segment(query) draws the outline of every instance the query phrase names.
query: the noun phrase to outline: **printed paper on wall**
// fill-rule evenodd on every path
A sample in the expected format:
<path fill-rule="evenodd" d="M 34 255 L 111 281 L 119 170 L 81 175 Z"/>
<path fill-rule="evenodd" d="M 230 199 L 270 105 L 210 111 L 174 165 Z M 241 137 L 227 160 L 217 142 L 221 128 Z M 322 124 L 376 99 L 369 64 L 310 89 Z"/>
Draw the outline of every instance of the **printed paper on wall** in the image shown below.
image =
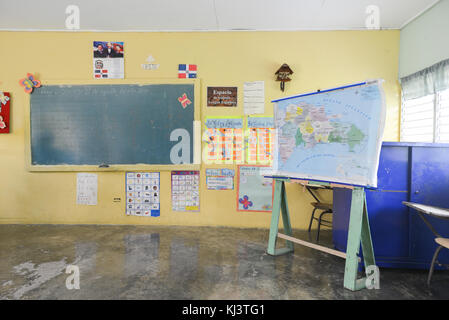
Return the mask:
<path fill-rule="evenodd" d="M 156 217 L 160 216 L 160 172 L 126 172 L 126 214 L 136 216 Z"/>
<path fill-rule="evenodd" d="M 206 169 L 206 184 L 208 190 L 234 190 L 234 170 L 230 169 L 222 168 L 224 169 Z"/>
<path fill-rule="evenodd" d="M 199 201 L 199 171 L 171 171 L 172 197 L 172 210 L 175 211 L 191 212 L 195 212 L 199 211 L 200 202 Z"/>
<path fill-rule="evenodd" d="M 97 41 L 93 41 L 93 75 L 95 79 L 124 79 L 124 42 Z"/>
<path fill-rule="evenodd" d="M 97 201 L 98 179 L 97 174 L 87 173 L 77 173 L 77 204 L 84 205 L 97 205 Z"/>

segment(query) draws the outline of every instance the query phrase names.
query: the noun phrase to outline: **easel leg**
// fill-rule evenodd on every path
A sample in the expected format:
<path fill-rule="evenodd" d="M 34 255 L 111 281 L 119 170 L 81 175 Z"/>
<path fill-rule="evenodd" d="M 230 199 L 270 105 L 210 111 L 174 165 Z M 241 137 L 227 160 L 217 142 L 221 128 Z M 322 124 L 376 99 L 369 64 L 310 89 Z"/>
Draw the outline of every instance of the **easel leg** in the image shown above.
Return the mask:
<path fill-rule="evenodd" d="M 355 188 L 352 192 L 352 200 L 351 205 L 349 226 L 346 256 L 346 260 L 344 278 L 344 287 L 353 291 L 361 289 L 365 287 L 365 283 L 364 279 L 357 279 L 358 263 L 358 255 L 360 246 L 362 229 L 362 225 L 365 201 L 365 193 L 363 188 Z"/>
<path fill-rule="evenodd" d="M 282 183 L 282 198 L 281 207 L 282 217 L 284 229 L 284 233 L 289 236 L 292 236 L 292 232 L 289 213 L 287 198 L 286 191 L 285 183 Z M 294 250 L 294 246 L 293 242 L 286 240 L 286 244 L 288 249 L 292 251 Z"/>
<path fill-rule="evenodd" d="M 376 265 L 375 260 L 373 247 L 370 229 L 369 222 L 367 207 L 366 197 L 366 193 L 364 193 L 364 207 L 362 224 L 361 239 L 363 253 L 365 269 L 369 266 Z"/>
<path fill-rule="evenodd" d="M 361 235 L 362 247 L 364 257 L 365 267 L 372 265 L 375 265 L 375 260 L 373 247 L 371 235 L 370 230 L 366 200 L 366 194 L 365 196 L 364 207 L 364 211 L 362 225 L 362 231 Z"/>
<path fill-rule="evenodd" d="M 287 247 L 280 249 L 276 249 L 276 243 L 278 231 L 280 214 L 282 209 L 282 215 L 284 227 L 284 232 L 289 235 L 292 234 L 287 203 L 284 181 L 279 180 L 275 180 L 275 187 L 271 220 L 267 253 L 271 255 L 278 255 L 293 251 L 293 244 L 291 241 L 287 241 Z"/>

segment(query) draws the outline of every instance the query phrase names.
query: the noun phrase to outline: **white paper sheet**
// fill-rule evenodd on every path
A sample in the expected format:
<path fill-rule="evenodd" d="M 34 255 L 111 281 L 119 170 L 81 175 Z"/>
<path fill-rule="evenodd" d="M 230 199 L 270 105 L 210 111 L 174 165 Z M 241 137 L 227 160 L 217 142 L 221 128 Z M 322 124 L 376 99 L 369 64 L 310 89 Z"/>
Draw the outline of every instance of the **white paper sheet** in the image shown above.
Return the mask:
<path fill-rule="evenodd" d="M 84 205 L 97 205 L 97 199 L 98 181 L 97 174 L 87 173 L 77 173 L 77 204 Z"/>
<path fill-rule="evenodd" d="M 246 114 L 262 114 L 265 112 L 264 107 L 265 96 L 264 95 L 264 81 L 256 81 L 254 82 L 245 82 L 243 88 L 244 112 Z"/>

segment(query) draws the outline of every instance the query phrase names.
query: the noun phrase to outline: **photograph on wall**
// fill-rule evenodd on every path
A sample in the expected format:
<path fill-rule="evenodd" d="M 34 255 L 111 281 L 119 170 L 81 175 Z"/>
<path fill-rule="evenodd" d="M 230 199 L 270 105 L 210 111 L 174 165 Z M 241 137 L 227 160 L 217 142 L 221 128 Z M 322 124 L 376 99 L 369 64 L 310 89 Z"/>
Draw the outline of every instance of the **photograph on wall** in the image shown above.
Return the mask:
<path fill-rule="evenodd" d="M 124 79 L 124 42 L 97 41 L 93 41 L 93 74 L 95 79 Z"/>
<path fill-rule="evenodd" d="M 237 102 L 238 98 L 237 93 L 237 87 L 207 87 L 207 107 L 237 107 Z"/>
<path fill-rule="evenodd" d="M 273 187 L 274 189 L 273 179 L 263 177 L 269 167 L 267 166 L 254 166 L 240 165 L 238 168 L 237 203 L 237 211 L 254 212 L 272 212 L 273 194 Z"/>
<path fill-rule="evenodd" d="M 234 170 L 232 169 L 222 168 L 224 169 L 206 169 L 206 184 L 208 190 L 234 190 Z"/>
<path fill-rule="evenodd" d="M 126 215 L 153 217 L 160 217 L 160 172 L 126 172 Z"/>
<path fill-rule="evenodd" d="M 172 211 L 194 212 L 198 212 L 200 204 L 199 199 L 199 171 L 171 171 L 172 197 Z"/>

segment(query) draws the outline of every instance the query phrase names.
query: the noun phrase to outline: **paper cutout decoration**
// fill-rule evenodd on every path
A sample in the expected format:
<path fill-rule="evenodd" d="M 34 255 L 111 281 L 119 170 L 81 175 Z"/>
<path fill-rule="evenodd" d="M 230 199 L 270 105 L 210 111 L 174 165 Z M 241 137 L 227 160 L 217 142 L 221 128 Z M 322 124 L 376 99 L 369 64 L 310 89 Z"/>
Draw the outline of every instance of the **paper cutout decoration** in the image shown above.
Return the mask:
<path fill-rule="evenodd" d="M 9 133 L 10 131 L 9 125 L 10 113 L 10 94 L 7 92 L 0 92 L 0 97 L 1 101 L 0 106 L 0 133 Z"/>
<path fill-rule="evenodd" d="M 188 106 L 187 105 L 191 104 L 191 102 L 188 98 L 185 92 L 181 97 L 178 98 L 178 100 L 181 104 L 184 109 Z"/>
<path fill-rule="evenodd" d="M 6 104 L 9 100 L 10 98 L 1 91 L 0 92 L 0 100 L 1 104 L 5 105 L 6 105 Z M 0 106 L 0 113 L 1 111 L 1 105 Z"/>
<path fill-rule="evenodd" d="M 250 209 L 248 208 L 253 206 L 253 205 L 252 201 L 249 201 L 249 199 L 247 195 L 243 196 L 245 197 L 239 199 L 239 203 L 241 203 L 242 204 L 244 209 L 246 210 Z"/>
<path fill-rule="evenodd" d="M 32 93 L 33 89 L 36 88 L 41 87 L 41 83 L 40 81 L 35 79 L 33 75 L 29 73 L 27 73 L 27 78 L 24 78 L 19 80 L 19 84 L 23 86 L 26 93 Z"/>
<path fill-rule="evenodd" d="M 178 73 L 178 78 L 196 78 L 197 74 L 197 65 L 187 64 L 179 64 Z"/>
<path fill-rule="evenodd" d="M 146 60 L 148 63 L 145 64 L 141 64 L 141 67 L 145 70 L 155 70 L 159 68 L 160 64 L 157 64 L 153 63 L 155 60 L 150 54 Z"/>
<path fill-rule="evenodd" d="M 4 117 L 0 116 L 0 129 L 5 129 L 6 128 L 6 124 L 3 120 L 3 118 Z"/>

